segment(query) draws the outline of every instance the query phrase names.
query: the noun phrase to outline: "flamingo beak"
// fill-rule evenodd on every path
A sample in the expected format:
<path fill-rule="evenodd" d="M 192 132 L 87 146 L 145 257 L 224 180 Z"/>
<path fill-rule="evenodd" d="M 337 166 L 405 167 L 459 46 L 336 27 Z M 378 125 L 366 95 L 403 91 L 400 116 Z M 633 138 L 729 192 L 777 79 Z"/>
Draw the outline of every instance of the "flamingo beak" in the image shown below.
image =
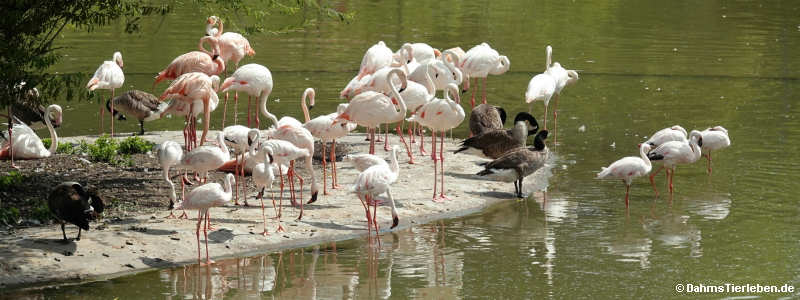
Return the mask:
<path fill-rule="evenodd" d="M 312 195 L 310 199 L 307 203 L 308 204 L 314 203 L 317 200 L 318 192 L 315 191 Z"/>
<path fill-rule="evenodd" d="M 398 226 L 399 222 L 399 220 L 398 216 L 393 216 L 393 219 L 392 226 L 389 228 L 392 229 Z"/>

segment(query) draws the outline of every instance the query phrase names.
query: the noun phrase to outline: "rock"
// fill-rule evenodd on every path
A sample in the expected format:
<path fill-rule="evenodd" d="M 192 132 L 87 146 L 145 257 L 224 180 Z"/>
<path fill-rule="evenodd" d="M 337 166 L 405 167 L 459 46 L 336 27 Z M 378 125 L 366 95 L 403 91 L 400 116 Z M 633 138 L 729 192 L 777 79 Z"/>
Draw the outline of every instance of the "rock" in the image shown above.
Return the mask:
<path fill-rule="evenodd" d="M 54 260 L 58 262 L 59 262 L 61 261 L 62 260 L 57 257 L 55 257 Z"/>
<path fill-rule="evenodd" d="M 127 264 L 123 265 L 126 267 L 133 268 L 131 269 L 135 268 L 132 264 Z"/>
<path fill-rule="evenodd" d="M 179 241 L 180 239 L 181 238 L 175 237 L 170 237 L 171 240 Z"/>
<path fill-rule="evenodd" d="M 106 257 L 110 257 L 108 254 L 104 253 L 102 253 L 102 256 Z"/>

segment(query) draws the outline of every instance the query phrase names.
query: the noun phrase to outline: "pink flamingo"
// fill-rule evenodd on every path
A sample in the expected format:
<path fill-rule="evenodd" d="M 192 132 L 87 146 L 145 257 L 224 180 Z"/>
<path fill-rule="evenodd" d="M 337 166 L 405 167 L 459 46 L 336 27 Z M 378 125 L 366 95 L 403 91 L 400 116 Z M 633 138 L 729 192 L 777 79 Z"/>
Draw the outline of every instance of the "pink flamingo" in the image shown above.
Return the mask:
<path fill-rule="evenodd" d="M 223 93 L 229 90 L 242 91 L 248 93 L 248 103 L 251 96 L 259 98 L 259 109 L 262 115 L 270 119 L 275 124 L 279 123 L 276 116 L 267 111 L 267 100 L 273 89 L 273 82 L 271 72 L 265 66 L 257 64 L 247 64 L 239 68 L 229 77 L 224 81 L 221 88 Z M 260 121 L 257 113 L 256 116 L 256 128 L 260 128 Z M 248 124 L 250 114 L 248 111 Z"/>
<path fill-rule="evenodd" d="M 290 164 L 295 160 L 302 157 L 307 161 L 311 161 L 311 155 L 308 149 L 301 148 L 288 141 L 277 139 L 272 139 L 262 142 L 262 151 L 269 149 L 272 151 L 273 163 L 279 167 L 278 174 L 280 174 L 280 203 L 277 216 L 279 224 L 277 231 L 284 231 L 280 223 L 282 208 L 283 193 L 285 185 L 283 178 L 283 166 Z M 298 220 L 302 218 L 303 210 L 302 201 L 300 201 L 301 211 Z M 273 207 L 275 207 L 275 203 L 273 200 Z"/>
<path fill-rule="evenodd" d="M 687 132 L 684 128 L 679 125 L 673 125 L 673 126 L 662 129 L 654 133 L 645 143 L 650 145 L 651 149 L 655 149 L 663 144 L 672 141 L 687 142 Z M 654 179 L 657 174 L 663 169 L 663 166 L 657 170 L 650 175 L 649 178 L 652 184 L 654 185 Z M 669 174 L 667 174 L 667 180 L 669 180 Z M 658 195 L 658 191 L 656 190 L 656 195 Z"/>
<path fill-rule="evenodd" d="M 166 79 L 173 80 L 184 74 L 192 72 L 201 72 L 210 76 L 221 74 L 225 69 L 225 63 L 219 55 L 220 51 L 220 47 L 218 41 L 215 37 L 207 36 L 201 38 L 198 46 L 203 51 L 194 51 L 183 54 L 177 57 L 163 70 L 156 76 L 153 86 L 154 88 L 160 82 Z M 208 41 L 212 47 L 212 51 L 205 50 L 202 45 Z"/>
<path fill-rule="evenodd" d="M 234 150 L 239 168 L 235 173 L 237 177 L 236 184 L 236 195 L 234 199 L 234 205 L 238 205 L 239 191 L 239 186 L 244 185 L 244 206 L 248 206 L 246 194 L 246 182 L 242 184 L 245 176 L 244 172 L 245 158 L 244 153 L 249 152 L 251 157 L 255 155 L 255 150 L 260 138 L 260 131 L 255 128 L 250 128 L 240 125 L 234 125 L 223 128 L 223 130 L 225 137 L 225 143 Z"/>
<path fill-rule="evenodd" d="M 200 72 L 190 72 L 182 75 L 172 82 L 168 88 L 164 91 L 160 97 L 161 101 L 167 98 L 173 98 L 184 103 L 190 109 L 186 117 L 193 118 L 196 112 L 194 102 L 201 101 L 204 115 L 204 128 L 200 142 L 200 146 L 204 144 L 208 132 L 210 120 L 210 113 L 217 107 L 219 100 L 217 94 L 219 86 L 219 77 L 215 75 L 209 76 Z M 185 131 L 189 133 L 191 141 L 195 141 L 194 124 L 194 119 L 186 125 L 190 127 L 191 131 Z M 174 111 L 168 108 L 161 115 Z M 186 150 L 190 149 L 188 142 Z"/>
<path fill-rule="evenodd" d="M 417 114 L 413 115 L 410 120 L 416 121 L 432 130 L 432 152 L 431 156 L 434 161 L 434 186 L 433 201 L 438 202 L 442 202 L 448 199 L 444 193 L 445 189 L 444 184 L 444 161 L 443 152 L 445 131 L 449 130 L 458 126 L 465 118 L 465 113 L 460 104 L 460 100 L 458 86 L 454 84 L 450 84 L 444 99 L 435 99 L 420 108 Z M 441 131 L 440 151 L 438 160 L 441 160 L 441 191 L 437 197 L 437 186 L 436 182 L 437 172 L 436 141 L 436 132 Z M 457 100 L 454 101 L 450 99 L 451 92 Z"/>
<path fill-rule="evenodd" d="M 104 61 L 95 72 L 93 76 L 86 85 L 86 88 L 93 92 L 96 89 L 111 89 L 111 99 L 113 99 L 115 89 L 122 87 L 124 82 L 123 63 L 121 52 L 115 52 L 111 61 Z M 103 126 L 104 110 L 101 104 L 100 111 L 100 133 L 104 131 Z M 114 117 L 112 114 L 111 119 L 111 136 L 115 135 L 113 126 L 114 122 Z M 113 112 L 113 102 L 111 105 L 111 109 Z"/>
<path fill-rule="evenodd" d="M 208 17 L 207 33 L 218 38 L 218 42 L 220 46 L 220 56 L 226 65 L 232 59 L 237 70 L 238 68 L 238 64 L 245 55 L 253 57 L 256 54 L 248 40 L 239 33 L 231 32 L 223 32 L 223 23 L 215 16 Z M 224 110 L 222 125 L 224 127 L 227 108 L 228 95 L 226 92 L 224 106 Z M 236 110 L 238 107 L 238 93 L 235 93 L 234 97 L 235 105 L 234 121 L 235 123 L 237 114 Z M 248 101 L 248 127 L 250 127 L 251 103 L 249 98 Z M 219 23 L 219 28 L 214 28 L 213 25 Z M 208 28 L 213 28 L 210 32 Z"/>
<path fill-rule="evenodd" d="M 314 118 L 309 120 L 309 116 L 306 115 L 306 122 L 302 125 L 315 137 L 321 139 L 322 148 L 323 184 L 323 195 L 328 195 L 327 188 L 327 177 L 326 142 L 331 141 L 330 159 L 332 166 L 332 180 L 331 185 L 332 189 L 336 189 L 340 187 L 336 182 L 336 158 L 335 153 L 336 139 L 347 136 L 349 132 L 355 129 L 357 125 L 353 123 L 342 123 L 332 126 L 334 121 L 348 106 L 348 104 L 339 104 L 336 112 Z"/>
<path fill-rule="evenodd" d="M 712 151 L 722 149 L 730 146 L 731 142 L 729 137 L 728 132 L 724 127 L 720 126 L 715 126 L 715 127 L 707 129 L 701 132 L 703 137 L 703 141 L 702 150 L 707 160 L 708 173 L 711 174 L 712 172 L 711 163 L 712 159 L 711 154 Z"/>
<path fill-rule="evenodd" d="M 183 209 L 198 209 L 198 220 L 196 229 L 198 257 L 198 262 L 202 265 L 209 265 L 215 263 L 209 258 L 208 247 L 208 234 L 210 218 L 209 211 L 210 207 L 222 206 L 231 201 L 232 195 L 231 181 L 234 180 L 233 174 L 227 174 L 224 180 L 224 186 L 217 183 L 211 183 L 205 184 L 194 189 L 186 195 L 186 199 L 178 204 L 176 208 Z M 203 228 L 203 232 L 205 237 L 206 251 L 206 262 L 202 264 L 200 253 L 200 243 L 199 239 L 200 227 L 205 219 L 205 224 Z"/>
<path fill-rule="evenodd" d="M 476 90 L 478 87 L 478 79 L 483 78 L 482 100 L 483 104 L 487 104 L 486 93 L 486 80 L 489 74 L 496 75 L 500 75 L 506 72 L 510 67 L 510 61 L 506 56 L 500 55 L 497 51 L 493 49 L 486 43 L 482 43 L 468 50 L 460 64 L 460 68 L 464 69 L 466 75 L 470 78 L 476 78 Z M 475 90 L 473 90 L 470 103 L 472 108 L 475 106 Z"/>
<path fill-rule="evenodd" d="M 651 171 L 652 165 L 646 154 L 651 150 L 650 144 L 639 144 L 640 152 L 640 157 L 632 156 L 622 158 L 614 162 L 607 167 L 602 167 L 602 171 L 597 174 L 597 179 L 604 179 L 608 178 L 613 179 L 622 179 L 626 186 L 626 195 L 625 197 L 626 209 L 629 205 L 629 193 L 631 184 L 633 179 L 638 177 L 645 176 Z"/>
<path fill-rule="evenodd" d="M 358 81 L 366 75 L 371 74 L 381 68 L 386 67 L 391 65 L 393 60 L 393 52 L 387 47 L 383 41 L 380 41 L 369 48 L 366 52 L 362 60 L 359 72 L 357 77 Z"/>
<path fill-rule="evenodd" d="M 390 185 L 397 180 L 399 173 L 399 167 L 396 156 L 397 146 L 393 146 L 390 164 L 377 164 L 370 167 L 360 173 L 351 189 L 358 197 L 365 209 L 365 213 L 367 218 L 368 232 L 368 236 L 370 230 L 371 224 L 375 226 L 376 237 L 379 230 L 376 215 L 379 202 L 374 199 L 375 196 L 386 193 L 390 202 L 392 217 L 392 226 L 389 228 L 394 228 L 399 224 L 399 220 L 391 190 Z M 369 205 L 373 205 L 372 217 L 370 215 Z"/>
<path fill-rule="evenodd" d="M 400 77 L 402 86 L 399 91 L 405 90 L 408 82 L 405 74 L 399 69 L 393 69 L 387 75 L 387 80 L 391 86 L 391 92 L 392 98 L 378 92 L 370 91 L 363 92 L 352 99 L 348 107 L 335 120 L 332 126 L 344 121 L 354 122 L 361 126 L 368 128 L 370 132 L 370 154 L 374 154 L 375 134 L 375 128 L 381 124 L 394 122 L 393 120 L 401 120 L 406 115 L 407 107 L 394 82 L 391 81 L 391 76 L 396 75 Z M 396 110 L 395 103 L 399 105 L 400 110 Z"/>

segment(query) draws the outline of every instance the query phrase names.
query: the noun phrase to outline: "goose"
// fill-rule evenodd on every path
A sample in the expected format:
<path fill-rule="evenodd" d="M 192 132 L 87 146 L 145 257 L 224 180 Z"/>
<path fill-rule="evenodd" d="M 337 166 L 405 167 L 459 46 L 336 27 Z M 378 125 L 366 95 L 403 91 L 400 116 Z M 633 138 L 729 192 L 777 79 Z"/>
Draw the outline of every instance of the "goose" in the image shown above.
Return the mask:
<path fill-rule="evenodd" d="M 140 135 L 144 135 L 143 123 L 146 121 L 151 121 L 159 119 L 161 115 L 167 108 L 168 104 L 160 101 L 156 96 L 146 92 L 138 90 L 131 90 L 123 94 L 107 101 L 106 106 L 107 110 L 112 113 L 112 117 L 116 116 L 118 120 L 127 120 L 125 114 L 131 115 L 139 120 L 140 128 Z M 112 111 L 112 105 L 114 108 Z"/>
<path fill-rule="evenodd" d="M 712 160 L 711 152 L 715 150 L 719 150 L 730 146 L 731 142 L 728 135 L 728 131 L 724 127 L 720 126 L 715 126 L 715 127 L 707 129 L 701 132 L 703 139 L 703 144 L 701 148 L 707 160 L 707 165 L 708 173 L 711 174 L 712 170 L 711 164 Z"/>
<path fill-rule="evenodd" d="M 91 188 L 87 190 L 77 182 L 64 182 L 53 188 L 48 197 L 48 206 L 52 214 L 61 225 L 63 241 L 68 241 L 65 232 L 65 224 L 70 223 L 78 226 L 79 231 L 75 241 L 80 241 L 81 230 L 89 230 L 89 221 L 96 219 L 97 215 L 103 212 L 105 205 L 102 199 L 95 189 Z"/>
<path fill-rule="evenodd" d="M 501 107 L 488 104 L 478 104 L 471 112 L 469 120 L 470 135 L 477 135 L 496 129 L 503 129 L 506 119 L 506 111 Z"/>
<path fill-rule="evenodd" d="M 632 156 L 622 158 L 614 162 L 607 167 L 602 167 L 602 171 L 597 174 L 597 179 L 620 179 L 626 184 L 626 195 L 625 197 L 626 209 L 629 205 L 629 193 L 631 184 L 633 179 L 639 177 L 647 175 L 652 170 L 652 165 L 646 154 L 651 150 L 650 144 L 645 143 L 639 145 L 640 151 L 640 157 Z"/>
<path fill-rule="evenodd" d="M 485 132 L 462 141 L 461 146 L 455 153 L 464 153 L 484 158 L 497 159 L 508 151 L 520 147 L 524 147 L 528 136 L 535 134 L 538 130 L 538 124 L 535 118 L 531 115 L 525 112 L 521 112 L 516 115 L 513 128 L 508 130 L 502 129 L 497 129 Z"/>
<path fill-rule="evenodd" d="M 544 166 L 549 153 L 544 144 L 543 140 L 547 137 L 548 131 L 544 129 L 534 137 L 534 147 L 520 147 L 510 151 L 485 165 L 485 169 L 477 173 L 477 176 L 484 179 L 508 182 L 514 182 L 516 195 L 519 198 L 524 198 L 522 192 L 524 178 Z"/>

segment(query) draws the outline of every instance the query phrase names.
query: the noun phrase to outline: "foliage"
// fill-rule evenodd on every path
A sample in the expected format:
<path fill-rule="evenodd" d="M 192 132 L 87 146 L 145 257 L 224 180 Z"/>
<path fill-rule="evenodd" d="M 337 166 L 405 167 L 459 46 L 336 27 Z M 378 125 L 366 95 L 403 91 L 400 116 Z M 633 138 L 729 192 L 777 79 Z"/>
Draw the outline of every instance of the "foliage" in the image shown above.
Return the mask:
<path fill-rule="evenodd" d="M 124 154 L 133 154 L 146 153 L 152 150 L 155 145 L 154 143 L 143 139 L 139 137 L 129 137 L 122 141 L 119 145 L 119 153 Z"/>
<path fill-rule="evenodd" d="M 48 206 L 46 202 L 40 199 L 37 204 L 30 213 L 30 217 L 34 219 L 38 220 L 43 223 L 47 223 L 52 217 L 51 213 Z"/>
<path fill-rule="evenodd" d="M 3 223 L 8 225 L 12 224 L 16 224 L 19 219 L 20 215 L 20 212 L 18 208 L 14 207 L 0 207 L 0 223 Z"/>
<path fill-rule="evenodd" d="M 66 142 L 60 142 L 57 147 L 56 152 L 56 153 L 67 154 L 73 154 L 74 152 L 74 146 L 72 143 Z M 49 149 L 51 145 L 51 141 L 50 138 L 45 138 L 41 140 L 44 146 L 44 147 Z"/>
<path fill-rule="evenodd" d="M 25 177 L 18 171 L 11 171 L 6 175 L 0 176 L 0 190 L 7 190 L 14 186 L 20 184 L 24 181 Z"/>

